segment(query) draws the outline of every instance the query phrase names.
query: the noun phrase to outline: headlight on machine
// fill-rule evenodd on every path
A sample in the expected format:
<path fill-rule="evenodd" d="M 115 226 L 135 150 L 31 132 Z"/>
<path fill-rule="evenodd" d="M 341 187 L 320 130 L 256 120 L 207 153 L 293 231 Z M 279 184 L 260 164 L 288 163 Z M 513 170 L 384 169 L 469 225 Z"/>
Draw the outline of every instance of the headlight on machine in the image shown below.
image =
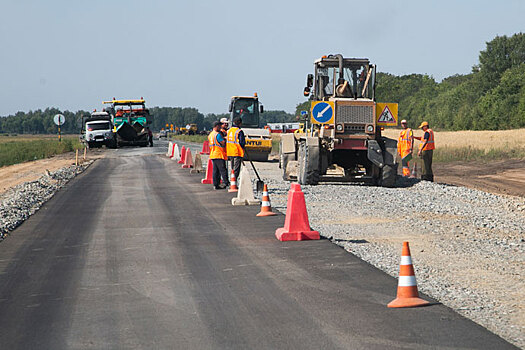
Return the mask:
<path fill-rule="evenodd" d="M 344 125 L 342 124 L 337 124 L 336 126 L 336 130 L 339 132 L 343 132 L 344 130 Z"/>
<path fill-rule="evenodd" d="M 366 132 L 369 133 L 374 133 L 374 126 L 372 125 L 367 125 L 366 128 Z"/>

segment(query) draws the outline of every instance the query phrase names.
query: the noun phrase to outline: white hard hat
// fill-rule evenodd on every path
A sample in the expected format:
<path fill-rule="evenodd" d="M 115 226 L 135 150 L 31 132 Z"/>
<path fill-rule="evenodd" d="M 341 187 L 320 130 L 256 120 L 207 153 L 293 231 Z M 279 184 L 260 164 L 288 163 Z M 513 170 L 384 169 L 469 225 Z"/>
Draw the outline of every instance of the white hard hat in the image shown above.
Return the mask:
<path fill-rule="evenodd" d="M 407 122 L 404 118 L 403 121 L 402 119 L 400 123 L 407 123 Z"/>
<path fill-rule="evenodd" d="M 229 122 L 227 118 L 222 118 L 221 117 L 220 122 L 224 124 L 224 123 L 228 123 Z"/>

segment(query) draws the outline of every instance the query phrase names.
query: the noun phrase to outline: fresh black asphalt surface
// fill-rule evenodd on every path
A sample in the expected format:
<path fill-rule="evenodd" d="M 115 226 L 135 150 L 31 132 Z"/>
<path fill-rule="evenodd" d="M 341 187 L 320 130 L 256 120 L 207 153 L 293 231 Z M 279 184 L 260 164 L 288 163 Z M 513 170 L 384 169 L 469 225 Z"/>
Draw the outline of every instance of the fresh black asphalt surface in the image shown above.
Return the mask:
<path fill-rule="evenodd" d="M 328 241 L 279 242 L 274 235 L 275 229 L 284 225 L 284 215 L 256 218 L 259 207 L 233 207 L 230 203 L 231 194 L 200 183 L 203 174 L 192 174 L 161 154 L 140 155 L 140 150 L 119 150 L 110 157 L 98 160 L 84 173 L 72 181 L 35 214 L 0 244 L 0 349 L 508 349 L 515 348 L 492 333 L 441 305 L 410 309 L 388 309 L 385 305 L 395 297 L 397 281 Z M 166 150 L 154 148 L 142 150 L 147 154 Z"/>

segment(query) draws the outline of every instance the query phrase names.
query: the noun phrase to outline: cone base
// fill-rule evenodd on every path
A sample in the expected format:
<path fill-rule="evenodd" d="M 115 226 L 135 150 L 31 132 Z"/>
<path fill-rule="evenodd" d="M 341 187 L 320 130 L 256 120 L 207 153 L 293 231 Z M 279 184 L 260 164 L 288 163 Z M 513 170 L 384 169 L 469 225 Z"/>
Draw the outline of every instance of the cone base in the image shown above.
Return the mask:
<path fill-rule="evenodd" d="M 192 166 L 190 165 L 183 165 L 182 168 L 192 168 Z"/>
<path fill-rule="evenodd" d="M 260 212 L 255 216 L 259 217 L 272 216 L 277 215 L 277 214 L 271 211 L 266 211 L 264 212 L 262 211 Z"/>
<path fill-rule="evenodd" d="M 287 232 L 283 226 L 282 228 L 278 228 L 275 233 L 277 239 L 281 241 L 291 241 L 312 240 L 319 240 L 320 236 L 318 231 L 305 231 Z"/>
<path fill-rule="evenodd" d="M 238 192 L 238 189 L 228 189 L 228 192 L 232 193 L 237 192 Z"/>
<path fill-rule="evenodd" d="M 387 305 L 390 308 L 400 308 L 411 307 L 424 306 L 429 304 L 429 302 L 422 299 L 418 297 L 413 297 L 409 298 L 397 298 L 391 302 Z"/>
<path fill-rule="evenodd" d="M 236 206 L 245 205 L 260 205 L 260 201 L 258 200 L 239 199 L 235 197 L 236 198 L 232 198 L 232 205 Z"/>
<path fill-rule="evenodd" d="M 203 184 L 212 184 L 212 180 L 210 180 L 202 179 L 201 182 Z"/>

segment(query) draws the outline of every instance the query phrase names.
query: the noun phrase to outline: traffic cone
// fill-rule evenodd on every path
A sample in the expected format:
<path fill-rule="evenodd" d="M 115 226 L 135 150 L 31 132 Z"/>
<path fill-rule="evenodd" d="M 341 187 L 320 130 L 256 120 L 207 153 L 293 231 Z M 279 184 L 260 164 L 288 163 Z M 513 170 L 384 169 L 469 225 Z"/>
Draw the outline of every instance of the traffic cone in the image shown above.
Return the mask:
<path fill-rule="evenodd" d="M 281 241 L 312 240 L 319 240 L 320 238 L 319 232 L 311 230 L 309 223 L 307 211 L 303 191 L 302 193 L 301 186 L 297 183 L 292 183 L 288 195 L 286 215 L 284 227 L 276 229 L 275 236 Z"/>
<path fill-rule="evenodd" d="M 417 178 L 417 163 L 414 162 L 413 170 L 412 173 L 409 178 Z"/>
<path fill-rule="evenodd" d="M 191 174 L 198 173 L 204 171 L 202 164 L 202 162 L 201 155 L 198 153 L 196 153 L 194 159 L 194 167 L 190 171 Z"/>
<path fill-rule="evenodd" d="M 213 164 L 212 159 L 208 159 L 208 161 L 206 169 L 206 174 L 205 178 L 201 180 L 201 183 L 204 184 L 212 184 L 213 182 L 212 176 L 213 170 Z"/>
<path fill-rule="evenodd" d="M 401 260 L 397 294 L 397 298 L 387 305 L 390 308 L 395 308 L 412 307 L 428 305 L 429 302 L 419 298 L 416 280 L 409 247 L 409 242 L 404 241 L 403 244 Z"/>
<path fill-rule="evenodd" d="M 178 161 L 180 158 L 180 153 L 179 149 L 178 144 L 174 143 L 173 146 L 173 150 L 172 152 L 173 154 L 171 159 L 174 161 Z"/>
<path fill-rule="evenodd" d="M 207 140 L 206 139 L 203 143 L 201 152 L 199 153 L 202 155 L 208 155 L 210 154 L 209 141 Z"/>
<path fill-rule="evenodd" d="M 271 204 L 268 192 L 268 189 L 266 184 L 264 184 L 263 191 L 261 210 L 256 216 L 260 217 L 265 216 L 272 216 L 277 215 L 276 213 L 272 212 L 271 208 Z"/>
<path fill-rule="evenodd" d="M 185 146 L 182 146 L 180 160 L 179 159 L 178 164 L 184 164 L 185 160 L 186 153 L 186 149 Z"/>
<path fill-rule="evenodd" d="M 254 198 L 253 187 L 249 171 L 246 167 L 242 167 L 240 175 L 239 188 L 237 193 L 237 197 L 232 198 L 232 205 L 259 205 L 260 201 Z"/>
<path fill-rule="evenodd" d="M 231 172 L 230 183 L 230 187 L 228 190 L 228 192 L 238 192 L 238 188 L 235 176 L 234 170 L 232 168 Z"/>
<path fill-rule="evenodd" d="M 173 143 L 170 141 L 168 145 L 168 149 L 166 155 L 167 157 L 172 158 L 173 156 Z"/>
<path fill-rule="evenodd" d="M 182 168 L 193 168 L 193 160 L 190 148 L 187 148 L 186 151 L 185 160 L 183 165 Z"/>

